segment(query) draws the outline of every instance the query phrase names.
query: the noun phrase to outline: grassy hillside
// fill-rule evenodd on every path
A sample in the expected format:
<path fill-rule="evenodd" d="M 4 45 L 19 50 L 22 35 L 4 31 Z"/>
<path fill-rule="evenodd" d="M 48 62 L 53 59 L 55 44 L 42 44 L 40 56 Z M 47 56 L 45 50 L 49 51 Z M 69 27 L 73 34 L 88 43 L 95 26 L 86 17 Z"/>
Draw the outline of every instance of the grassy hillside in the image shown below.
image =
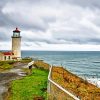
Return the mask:
<path fill-rule="evenodd" d="M 5 100 L 36 100 L 34 99 L 39 100 L 37 99 L 35 98 L 40 98 L 44 100 L 45 98 L 46 100 L 47 94 L 47 90 L 46 92 L 47 88 L 47 81 L 48 71 L 43 70 L 39 69 L 35 69 L 35 68 L 32 70 L 32 74 L 27 76 L 22 79 L 13 81 L 11 84 L 10 94 L 12 94 Z"/>
<path fill-rule="evenodd" d="M 98 88 L 95 86 L 80 78 L 66 70 L 61 67 L 54 67 L 52 71 L 52 79 L 63 87 L 71 92 L 75 95 L 78 96 L 83 100 L 100 100 L 100 88 Z"/>

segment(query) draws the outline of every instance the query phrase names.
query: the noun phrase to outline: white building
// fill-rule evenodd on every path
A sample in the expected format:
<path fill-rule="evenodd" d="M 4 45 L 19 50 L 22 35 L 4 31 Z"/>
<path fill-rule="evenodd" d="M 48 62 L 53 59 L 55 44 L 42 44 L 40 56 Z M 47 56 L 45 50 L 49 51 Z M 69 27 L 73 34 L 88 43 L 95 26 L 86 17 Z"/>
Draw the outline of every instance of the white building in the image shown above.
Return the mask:
<path fill-rule="evenodd" d="M 0 60 L 2 61 L 13 60 L 13 57 L 14 53 L 12 52 L 0 52 Z"/>

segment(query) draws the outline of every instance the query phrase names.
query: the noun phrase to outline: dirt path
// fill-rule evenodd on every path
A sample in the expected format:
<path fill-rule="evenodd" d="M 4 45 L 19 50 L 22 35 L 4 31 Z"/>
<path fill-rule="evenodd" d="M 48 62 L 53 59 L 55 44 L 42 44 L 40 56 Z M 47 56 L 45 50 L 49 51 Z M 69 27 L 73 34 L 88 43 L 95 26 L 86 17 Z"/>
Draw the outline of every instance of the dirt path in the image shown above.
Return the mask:
<path fill-rule="evenodd" d="M 22 68 L 26 68 L 27 66 L 27 64 L 17 63 L 15 68 L 13 68 L 9 70 L 4 71 L 0 73 L 0 100 L 3 100 L 3 94 L 7 92 L 8 90 L 8 86 L 7 85 L 10 81 L 18 79 L 24 77 L 22 76 L 26 76 L 26 74 L 27 73 L 23 72 Z"/>

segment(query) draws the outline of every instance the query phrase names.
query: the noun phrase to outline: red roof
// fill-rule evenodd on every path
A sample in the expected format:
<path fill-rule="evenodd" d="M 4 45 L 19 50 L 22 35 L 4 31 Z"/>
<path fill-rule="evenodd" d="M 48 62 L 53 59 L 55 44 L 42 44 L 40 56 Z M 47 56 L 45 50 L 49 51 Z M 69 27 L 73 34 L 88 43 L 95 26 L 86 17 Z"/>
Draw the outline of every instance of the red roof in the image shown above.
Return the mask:
<path fill-rule="evenodd" d="M 12 32 L 18 32 L 19 34 L 20 30 L 17 28 Z"/>
<path fill-rule="evenodd" d="M 12 52 L 1 52 L 5 55 L 14 55 L 14 53 Z"/>

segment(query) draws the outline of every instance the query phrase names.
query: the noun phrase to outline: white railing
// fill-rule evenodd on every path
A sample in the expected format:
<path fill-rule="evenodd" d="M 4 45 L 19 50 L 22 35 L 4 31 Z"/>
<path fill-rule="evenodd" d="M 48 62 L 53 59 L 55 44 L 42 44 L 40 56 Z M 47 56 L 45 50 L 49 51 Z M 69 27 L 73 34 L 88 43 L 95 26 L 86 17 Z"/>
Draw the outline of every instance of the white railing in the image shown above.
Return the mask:
<path fill-rule="evenodd" d="M 54 82 L 51 78 L 52 66 L 51 66 L 49 71 L 48 80 L 49 84 L 48 82 L 49 88 L 48 86 L 48 91 L 50 94 L 50 87 L 51 89 L 50 85 L 51 83 L 57 87 L 65 93 L 69 95 L 71 97 L 76 100 L 80 100 L 80 99 L 71 93 L 67 90 L 66 90 L 58 84 Z"/>
<path fill-rule="evenodd" d="M 28 63 L 27 67 L 28 67 L 34 64 L 34 61 L 32 61 Z"/>

